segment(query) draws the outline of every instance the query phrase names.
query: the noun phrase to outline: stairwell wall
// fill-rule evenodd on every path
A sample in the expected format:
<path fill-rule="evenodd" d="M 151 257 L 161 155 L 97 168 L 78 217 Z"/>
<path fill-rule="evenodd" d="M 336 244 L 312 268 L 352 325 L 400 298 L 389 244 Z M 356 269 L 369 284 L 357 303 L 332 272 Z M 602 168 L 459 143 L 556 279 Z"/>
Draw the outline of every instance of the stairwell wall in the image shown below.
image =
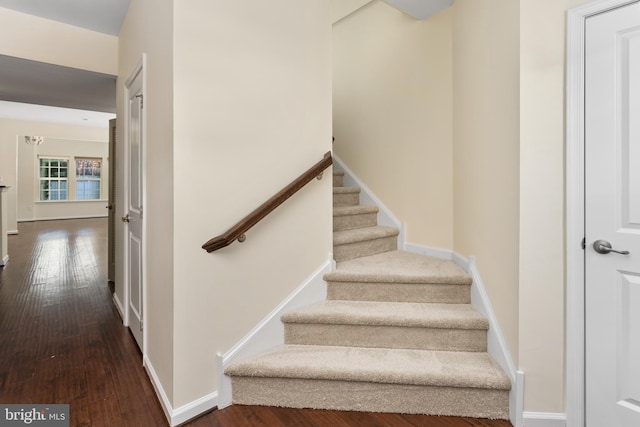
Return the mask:
<path fill-rule="evenodd" d="M 210 238 L 222 233 L 321 159 L 331 148 L 331 13 L 329 1 L 321 0 L 280 0 L 264 1 L 193 0 L 189 2 L 175 1 L 174 98 L 174 217 L 174 289 L 175 312 L 174 327 L 174 407 L 178 408 L 217 390 L 216 352 L 225 353 L 250 331 L 328 259 L 332 248 L 332 191 L 331 168 L 326 171 L 322 180 L 313 180 L 249 231 L 245 243 L 236 242 L 209 255 L 200 246 Z"/>
<path fill-rule="evenodd" d="M 453 125 L 454 199 L 454 251 L 467 256 L 474 255 L 496 315 L 516 365 L 518 360 L 519 172 L 519 3 L 511 0 L 457 0 L 454 5 L 453 37 L 454 115 Z"/>
<path fill-rule="evenodd" d="M 406 223 L 407 239 L 412 242 L 436 247 L 453 248 L 452 82 L 452 10 L 446 10 L 420 22 L 381 1 L 374 1 L 333 25 L 333 88 L 334 106 L 333 115 L 334 149 L 347 166 L 376 194 L 395 215 Z"/>

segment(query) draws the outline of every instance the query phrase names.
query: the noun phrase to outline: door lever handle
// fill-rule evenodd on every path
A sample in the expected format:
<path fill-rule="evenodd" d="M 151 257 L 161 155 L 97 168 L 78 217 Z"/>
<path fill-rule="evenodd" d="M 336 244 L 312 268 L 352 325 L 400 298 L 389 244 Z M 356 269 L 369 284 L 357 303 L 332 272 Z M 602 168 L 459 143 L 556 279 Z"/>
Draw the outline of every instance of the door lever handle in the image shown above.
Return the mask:
<path fill-rule="evenodd" d="M 608 254 L 612 252 L 624 255 L 628 255 L 631 253 L 628 251 L 620 251 L 613 249 L 609 241 L 603 240 L 598 240 L 593 243 L 593 247 L 595 251 L 601 254 Z"/>

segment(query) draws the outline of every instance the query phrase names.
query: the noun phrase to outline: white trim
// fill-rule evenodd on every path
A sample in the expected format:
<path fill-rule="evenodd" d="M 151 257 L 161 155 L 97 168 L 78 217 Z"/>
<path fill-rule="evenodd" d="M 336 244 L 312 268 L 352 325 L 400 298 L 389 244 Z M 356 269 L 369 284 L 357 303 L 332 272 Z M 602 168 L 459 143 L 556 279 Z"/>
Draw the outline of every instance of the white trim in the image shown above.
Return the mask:
<path fill-rule="evenodd" d="M 19 233 L 19 231 L 17 230 L 8 230 L 7 233 L 9 235 L 18 235 Z"/>
<path fill-rule="evenodd" d="M 118 293 L 114 292 L 112 297 L 117 310 L 122 320 L 124 321 L 124 311 L 122 303 L 119 299 L 117 294 Z"/>
<path fill-rule="evenodd" d="M 205 413 L 212 410 L 218 406 L 218 392 L 213 392 L 211 393 L 184 405 L 172 411 L 170 421 L 170 426 L 174 427 L 184 423 Z"/>
<path fill-rule="evenodd" d="M 585 425 L 585 403 L 584 399 L 585 387 L 584 369 L 585 345 L 585 336 L 584 253 L 580 244 L 584 236 L 584 172 L 584 86 L 585 76 L 584 61 L 585 39 L 585 21 L 590 16 L 632 3 L 638 0 L 596 0 L 586 4 L 570 9 L 567 16 L 566 101 L 566 278 L 566 423 L 567 427 L 581 427 Z"/>
<path fill-rule="evenodd" d="M 406 242 L 403 249 L 408 252 L 422 255 L 429 256 L 436 258 L 448 260 L 453 260 L 453 253 L 451 250 L 439 248 L 430 247 L 418 244 L 410 243 Z"/>
<path fill-rule="evenodd" d="M 233 362 L 242 360 L 251 357 L 271 348 L 284 344 L 284 327 L 280 319 L 282 313 L 307 305 L 325 300 L 327 285 L 323 278 L 324 274 L 335 270 L 335 263 L 333 259 L 333 254 L 329 253 L 327 260 L 270 313 L 236 344 L 223 355 L 219 353 L 217 354 L 218 382 L 218 408 L 223 409 L 231 404 L 231 379 L 224 374 L 224 368 Z"/>
<path fill-rule="evenodd" d="M 453 259 L 455 263 L 468 271 L 472 278 L 471 295 L 471 305 L 489 321 L 489 329 L 487 332 L 487 351 L 510 378 L 512 385 L 509 395 L 509 400 L 510 420 L 515 427 L 522 427 L 522 415 L 524 407 L 524 373 L 521 371 L 517 371 L 505 339 L 492 306 L 487 292 L 481 277 L 473 256 L 467 259 L 459 254 L 453 252 Z"/>
<path fill-rule="evenodd" d="M 566 427 L 566 415 L 561 413 L 553 413 L 531 412 L 524 412 L 523 415 L 524 423 L 524 427 Z"/>
<path fill-rule="evenodd" d="M 143 365 L 147 372 L 165 414 L 165 416 L 171 425 L 171 420 L 173 411 L 171 403 L 161 383 L 151 362 L 145 353 L 143 356 Z"/>
<path fill-rule="evenodd" d="M 523 427 L 524 393 L 524 373 L 516 368 L 496 317 L 475 261 L 473 257 L 467 258 L 451 250 L 431 247 L 413 243 L 406 243 L 404 250 L 413 253 L 444 259 L 451 260 L 470 274 L 472 278 L 471 293 L 471 304 L 489 321 L 489 329 L 487 333 L 487 351 L 511 379 L 512 386 L 509 397 L 510 420 L 514 427 Z"/>
<path fill-rule="evenodd" d="M 353 172 L 348 168 L 334 152 L 333 156 L 335 169 L 344 171 L 344 182 L 345 186 L 359 187 L 361 189 L 360 196 L 360 203 L 363 205 L 377 206 L 379 210 L 377 217 L 377 224 L 383 226 L 395 227 L 399 229 L 398 244 L 398 248 L 404 248 L 406 240 L 406 229 L 405 224 L 400 221 L 384 204 L 363 182 L 359 180 Z"/>
<path fill-rule="evenodd" d="M 211 393 L 182 406 L 176 409 L 173 409 L 170 401 L 155 371 L 151 362 L 145 354 L 143 357 L 144 362 L 144 366 L 148 374 L 166 417 L 169 424 L 172 427 L 182 424 L 198 416 L 203 413 L 213 409 L 217 406 L 217 392 Z"/>
<path fill-rule="evenodd" d="M 9 261 L 9 256 L 7 253 L 0 261 L 0 266 L 6 266 Z"/>
<path fill-rule="evenodd" d="M 103 203 L 108 202 L 108 200 L 102 199 L 66 199 L 64 200 L 36 200 L 32 203 L 37 204 L 44 204 L 42 205 L 51 204 L 57 204 L 78 203 L 89 203 L 96 202 Z M 94 180 L 97 181 L 99 180 Z"/>
<path fill-rule="evenodd" d="M 101 218 L 105 218 L 109 215 L 99 214 L 101 215 L 88 215 L 74 216 L 52 217 L 41 218 L 21 219 L 17 219 L 17 223 L 28 222 L 50 221 L 57 220 L 65 220 L 82 219 Z M 18 234 L 17 230 L 12 234 Z"/>
<path fill-rule="evenodd" d="M 147 207 L 146 174 L 146 151 L 147 117 L 145 108 L 147 89 L 147 80 L 146 76 L 147 68 L 147 58 L 146 53 L 142 53 L 141 57 L 124 84 L 125 99 L 127 100 L 124 104 L 124 145 L 123 154 L 125 167 L 123 176 L 124 186 L 124 201 L 123 205 L 127 206 L 129 186 L 128 150 L 127 149 L 130 132 L 129 126 L 130 112 L 129 108 L 130 88 L 137 77 L 141 77 L 143 101 L 141 115 L 142 128 L 141 132 L 142 160 L 141 166 L 142 170 L 142 206 Z M 142 244 L 142 257 L 141 261 L 142 277 L 141 285 L 142 289 L 142 312 L 141 316 L 142 326 L 142 347 L 141 351 L 145 360 L 148 336 L 147 331 L 149 326 L 146 324 L 147 304 L 147 226 L 146 215 L 142 215 Z M 125 242 L 123 253 L 123 269 L 124 310 L 123 324 L 129 327 L 129 274 L 128 269 L 129 261 L 128 246 Z M 127 242 L 129 230 L 127 224 L 123 226 L 123 241 Z"/>

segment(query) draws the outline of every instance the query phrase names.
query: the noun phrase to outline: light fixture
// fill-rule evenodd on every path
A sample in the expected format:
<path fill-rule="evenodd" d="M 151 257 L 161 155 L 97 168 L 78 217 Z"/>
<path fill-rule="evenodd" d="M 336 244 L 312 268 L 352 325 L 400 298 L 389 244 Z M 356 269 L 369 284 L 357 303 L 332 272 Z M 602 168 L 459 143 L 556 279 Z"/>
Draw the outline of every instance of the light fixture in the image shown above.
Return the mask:
<path fill-rule="evenodd" d="M 25 141 L 27 144 L 34 145 L 41 145 L 44 141 L 44 137 L 38 136 L 25 136 Z"/>

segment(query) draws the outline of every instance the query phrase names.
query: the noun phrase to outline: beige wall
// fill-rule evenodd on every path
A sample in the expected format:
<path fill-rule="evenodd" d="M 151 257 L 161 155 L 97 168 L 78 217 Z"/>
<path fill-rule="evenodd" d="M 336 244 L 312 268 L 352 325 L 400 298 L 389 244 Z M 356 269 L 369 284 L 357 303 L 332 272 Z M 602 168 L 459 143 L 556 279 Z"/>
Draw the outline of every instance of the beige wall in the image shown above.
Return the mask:
<path fill-rule="evenodd" d="M 92 31 L 62 23 L 0 7 L 0 54 L 31 60 L 113 75 L 117 75 L 118 41 L 117 37 Z"/>
<path fill-rule="evenodd" d="M 498 320 L 516 365 L 518 360 L 518 313 L 519 165 L 519 3 L 511 0 L 457 0 L 454 5 L 453 45 L 454 105 L 454 250 L 465 256 L 474 256 Z"/>
<path fill-rule="evenodd" d="M 407 226 L 407 240 L 413 243 L 452 249 L 453 245 L 452 76 L 452 10 L 448 9 L 423 21 L 418 21 L 382 2 L 373 2 L 333 26 L 334 98 L 333 129 L 336 141 L 333 147 L 344 162 Z"/>
<path fill-rule="evenodd" d="M 181 405 L 216 390 L 215 352 L 226 352 L 325 261 L 331 249 L 331 179 L 314 180 L 248 232 L 246 240 L 208 255 L 200 246 L 210 238 L 223 232 L 315 163 L 331 148 L 331 31 L 329 2 L 322 0 L 225 1 L 195 0 L 175 3 L 175 135 L 174 139 L 175 221 L 175 405 Z"/>
<path fill-rule="evenodd" d="M 147 223 L 147 354 L 174 409 L 216 391 L 215 353 L 227 351 L 326 260 L 331 249 L 331 184 L 329 179 L 310 184 L 247 234 L 247 241 L 208 255 L 200 246 L 208 239 L 223 232 L 331 150 L 331 39 L 329 3 L 319 0 L 302 3 L 293 0 L 228 2 L 196 1 L 197 5 L 170 1 L 133 0 L 120 35 L 120 65 L 118 89 L 118 115 L 124 117 L 123 84 L 144 51 L 147 55 L 146 127 Z M 122 179 L 122 141 L 120 145 L 118 177 Z M 124 140 L 122 119 L 117 134 Z M 155 20 L 145 19 L 152 10 Z"/>
<path fill-rule="evenodd" d="M 116 152 L 116 182 L 124 183 L 124 131 L 125 127 L 124 94 L 124 84 L 141 60 L 143 52 L 147 54 L 145 106 L 146 116 L 146 160 L 144 166 L 146 173 L 146 202 L 144 211 L 146 217 L 147 267 L 145 271 L 147 292 L 146 332 L 148 339 L 146 353 L 158 376 L 169 399 L 173 400 L 174 356 L 174 327 L 173 323 L 174 299 L 173 263 L 174 251 L 173 226 L 174 222 L 173 123 L 173 0 L 132 0 L 119 36 L 119 66 L 117 88 L 118 141 Z M 116 288 L 120 301 L 124 303 L 122 262 L 116 264 Z M 123 229 L 121 221 L 116 221 L 117 254 L 123 254 Z M 116 199 L 116 218 L 125 215 L 123 193 L 118 191 Z"/>
<path fill-rule="evenodd" d="M 526 411 L 564 412 L 565 302 L 564 271 L 564 135 L 564 90 L 566 11 L 585 0 L 521 0 L 520 16 L 521 34 L 520 40 L 521 60 L 520 89 L 521 93 L 520 164 L 520 296 L 519 312 L 520 318 L 520 368 L 526 373 L 525 390 L 525 407 Z"/>
<path fill-rule="evenodd" d="M 373 0 L 331 0 L 331 22 L 334 23 L 357 10 L 367 4 Z"/>
<path fill-rule="evenodd" d="M 0 175 L 3 179 L 5 185 L 11 186 L 6 195 L 8 207 L 8 231 L 13 232 L 18 230 L 17 220 L 18 216 L 17 210 L 18 204 L 18 148 L 18 135 L 32 135 L 75 140 L 108 141 L 108 129 L 82 126 L 76 126 L 64 124 L 8 119 L 0 119 Z"/>

